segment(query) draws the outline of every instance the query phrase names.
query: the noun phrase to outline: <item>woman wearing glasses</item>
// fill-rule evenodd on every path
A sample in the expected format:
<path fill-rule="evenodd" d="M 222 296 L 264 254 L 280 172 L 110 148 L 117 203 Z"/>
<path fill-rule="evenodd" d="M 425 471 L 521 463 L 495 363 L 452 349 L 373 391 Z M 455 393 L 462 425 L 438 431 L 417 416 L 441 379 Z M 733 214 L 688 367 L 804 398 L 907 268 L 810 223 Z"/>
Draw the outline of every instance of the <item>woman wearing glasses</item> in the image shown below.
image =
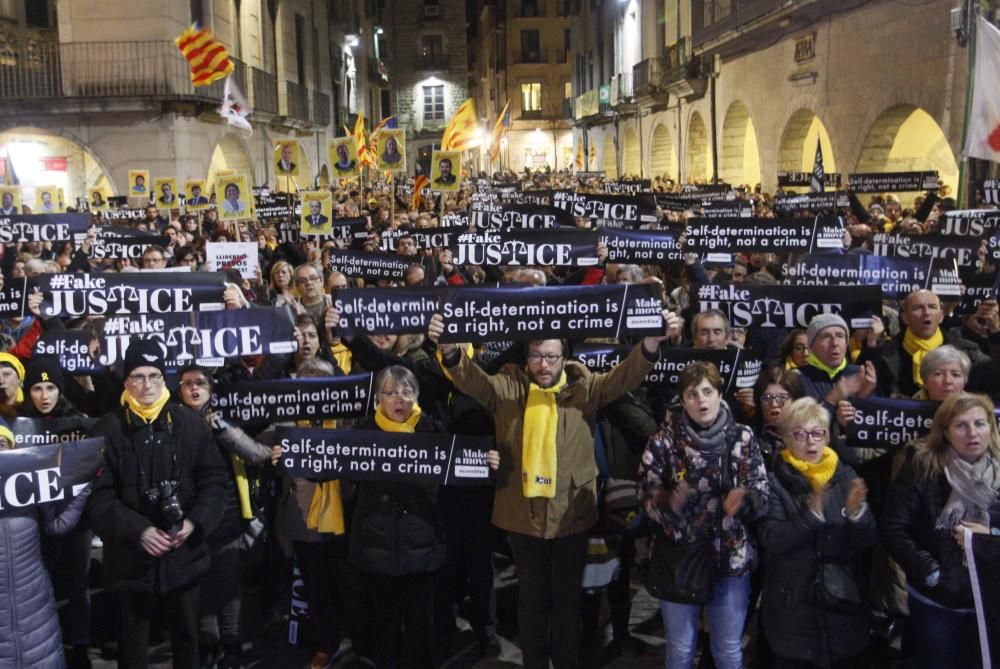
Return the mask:
<path fill-rule="evenodd" d="M 847 464 L 840 461 L 835 451 L 828 446 L 830 417 L 826 409 L 808 396 L 787 404 L 778 423 L 786 447 L 780 451 L 769 478 L 770 494 L 767 515 L 759 529 L 760 542 L 768 557 L 763 594 L 763 628 L 775 655 L 774 668 L 851 667 L 868 645 L 869 633 L 866 598 L 855 568 L 860 553 L 876 543 L 876 524 L 866 502 L 867 490 L 864 483 Z"/>
<path fill-rule="evenodd" d="M 758 444 L 764 457 L 766 466 L 770 471 L 778 454 L 784 447 L 783 439 L 779 427 L 780 417 L 785 406 L 804 395 L 800 375 L 792 369 L 784 369 L 780 367 L 770 367 L 763 370 L 754 387 L 754 396 L 759 410 L 757 414 L 759 418 Z"/>
<path fill-rule="evenodd" d="M 642 456 L 640 500 L 651 518 L 661 527 L 654 535 L 647 589 L 660 600 L 666 635 L 666 666 L 672 669 L 688 669 L 694 660 L 699 622 L 703 607 L 707 615 L 712 656 L 718 669 L 742 668 L 742 638 L 750 594 L 750 573 L 757 563 L 757 552 L 750 524 L 765 514 L 767 499 L 767 481 L 763 459 L 751 428 L 734 423 L 731 409 L 722 398 L 723 379 L 713 363 L 693 362 L 684 369 L 678 380 L 680 404 L 671 406 L 658 433 L 650 440 Z"/>

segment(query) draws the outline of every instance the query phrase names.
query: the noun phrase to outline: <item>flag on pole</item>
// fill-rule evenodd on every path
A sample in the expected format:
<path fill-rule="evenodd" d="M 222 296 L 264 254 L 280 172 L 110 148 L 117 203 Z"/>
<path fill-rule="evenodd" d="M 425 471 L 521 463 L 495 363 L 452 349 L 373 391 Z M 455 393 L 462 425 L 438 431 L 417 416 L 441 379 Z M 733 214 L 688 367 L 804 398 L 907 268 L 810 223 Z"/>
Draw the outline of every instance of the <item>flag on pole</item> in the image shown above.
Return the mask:
<path fill-rule="evenodd" d="M 366 137 L 364 127 L 364 119 L 363 114 L 358 113 L 353 133 L 356 145 L 358 162 L 361 167 L 375 165 L 374 159 L 366 143 Z"/>
<path fill-rule="evenodd" d="M 481 140 L 478 136 L 478 122 L 473 101 L 470 97 L 462 103 L 448 124 L 443 134 L 441 150 L 464 150 L 478 145 Z"/>
<path fill-rule="evenodd" d="M 818 137 L 816 150 L 810 183 L 810 192 L 817 193 L 822 193 L 825 189 L 825 173 L 821 145 Z"/>
<path fill-rule="evenodd" d="M 588 162 L 587 169 L 590 169 L 590 164 L 594 163 L 596 167 L 596 145 L 593 143 L 590 144 L 589 158 Z"/>
<path fill-rule="evenodd" d="M 578 171 L 582 171 L 584 168 L 584 151 L 582 143 L 577 145 L 575 161 L 575 166 Z"/>
<path fill-rule="evenodd" d="M 372 134 L 385 127 L 392 129 L 398 128 L 397 118 L 393 115 L 392 115 L 381 120 L 375 127 L 372 132 Z"/>
<path fill-rule="evenodd" d="M 963 151 L 964 156 L 1000 163 L 1000 83 L 1000 30 L 982 16 L 977 17 L 976 33 L 975 65 L 971 107 L 965 147 Z"/>
<path fill-rule="evenodd" d="M 191 81 L 195 87 L 208 85 L 231 74 L 235 68 L 234 63 L 230 60 L 228 52 L 222 43 L 215 40 L 211 32 L 195 23 L 173 40 L 189 64 Z"/>
<path fill-rule="evenodd" d="M 510 127 L 510 119 L 509 100 L 508 100 L 499 116 L 493 129 L 490 151 L 490 157 L 491 161 L 495 161 L 499 158 L 502 138 L 507 129 Z"/>
<path fill-rule="evenodd" d="M 421 194 L 422 190 L 429 182 L 428 176 L 421 174 L 415 178 L 413 186 L 413 192 L 411 198 L 411 202 L 410 209 L 413 210 L 418 209 L 421 199 Z"/>
<path fill-rule="evenodd" d="M 252 111 L 246 99 L 238 88 L 231 75 L 225 79 L 223 102 L 219 110 L 219 115 L 231 125 L 253 132 L 252 127 L 247 118 Z"/>

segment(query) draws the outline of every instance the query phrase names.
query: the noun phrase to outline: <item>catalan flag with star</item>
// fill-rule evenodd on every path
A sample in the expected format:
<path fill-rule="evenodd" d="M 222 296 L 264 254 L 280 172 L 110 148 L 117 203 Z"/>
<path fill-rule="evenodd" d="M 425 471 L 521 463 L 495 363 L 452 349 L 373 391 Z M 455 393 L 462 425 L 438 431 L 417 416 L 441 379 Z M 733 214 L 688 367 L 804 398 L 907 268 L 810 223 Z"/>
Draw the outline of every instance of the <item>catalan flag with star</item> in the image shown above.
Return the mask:
<path fill-rule="evenodd" d="M 478 130 L 478 121 L 473 101 L 471 98 L 464 101 L 460 106 L 444 131 L 441 150 L 464 150 L 478 145 L 482 142 Z"/>
<path fill-rule="evenodd" d="M 375 163 L 374 156 L 367 144 L 364 126 L 364 115 L 359 113 L 357 117 L 353 133 L 357 150 L 357 154 L 359 166 L 363 167 L 368 166 L 374 167 Z"/>
<path fill-rule="evenodd" d="M 174 39 L 175 43 L 189 64 L 192 85 L 198 87 L 208 85 L 231 74 L 235 67 L 224 45 L 215 39 L 210 31 L 195 23 Z"/>
<path fill-rule="evenodd" d="M 423 188 L 428 185 L 429 181 L 428 176 L 421 174 L 416 177 L 414 182 L 410 208 L 412 210 L 417 210 L 420 204 Z"/>

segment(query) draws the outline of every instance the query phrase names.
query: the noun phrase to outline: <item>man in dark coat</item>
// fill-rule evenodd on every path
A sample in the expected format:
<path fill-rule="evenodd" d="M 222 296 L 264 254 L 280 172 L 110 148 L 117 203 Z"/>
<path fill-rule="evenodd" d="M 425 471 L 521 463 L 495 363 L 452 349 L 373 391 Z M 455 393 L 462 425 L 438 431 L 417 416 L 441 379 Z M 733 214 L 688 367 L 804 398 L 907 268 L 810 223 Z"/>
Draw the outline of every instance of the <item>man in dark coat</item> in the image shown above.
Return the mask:
<path fill-rule="evenodd" d="M 841 316 L 834 314 L 820 314 L 811 319 L 807 329 L 807 342 L 810 352 L 806 365 L 798 368 L 802 381 L 804 393 L 822 404 L 832 416 L 836 414 L 838 402 L 854 396 L 866 397 L 876 389 L 875 369 L 871 362 L 861 365 L 850 364 L 847 358 L 850 333 L 847 324 Z"/>
<path fill-rule="evenodd" d="M 120 596 L 119 665 L 124 669 L 148 666 L 147 651 L 151 615 L 158 610 L 165 610 L 170 630 L 174 668 L 198 667 L 198 580 L 209 567 L 209 554 L 205 538 L 220 521 L 225 502 L 226 469 L 206 423 L 190 409 L 170 401 L 164 378 L 165 364 L 162 346 L 154 340 L 133 341 L 126 353 L 123 372 L 125 387 L 119 408 L 103 417 L 93 432 L 105 438 L 106 464 L 96 482 L 86 510 L 89 523 L 104 542 L 105 587 Z"/>

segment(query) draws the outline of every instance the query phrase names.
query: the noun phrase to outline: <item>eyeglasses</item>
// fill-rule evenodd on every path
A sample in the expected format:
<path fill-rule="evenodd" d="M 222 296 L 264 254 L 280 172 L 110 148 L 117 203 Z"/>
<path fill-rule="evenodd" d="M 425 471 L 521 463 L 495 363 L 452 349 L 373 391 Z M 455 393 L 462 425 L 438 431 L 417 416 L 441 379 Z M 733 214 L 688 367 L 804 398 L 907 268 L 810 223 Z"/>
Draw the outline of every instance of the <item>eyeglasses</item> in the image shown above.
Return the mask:
<path fill-rule="evenodd" d="M 778 406 L 783 406 L 791 399 L 790 395 L 784 394 L 777 395 L 771 394 L 763 394 L 760 398 L 764 404 L 775 404 Z"/>
<path fill-rule="evenodd" d="M 392 400 L 399 398 L 405 401 L 412 401 L 416 399 L 416 394 L 411 390 L 403 390 L 399 391 L 393 390 L 388 391 L 382 391 L 381 395 L 384 398 Z"/>
<path fill-rule="evenodd" d="M 196 388 L 206 388 L 210 386 L 207 380 L 186 380 L 179 385 L 186 390 L 190 390 Z"/>
<path fill-rule="evenodd" d="M 297 277 L 295 280 L 297 284 L 304 284 L 316 282 L 320 280 L 320 277 L 317 275 L 310 275 L 312 276 L 301 277 Z"/>
<path fill-rule="evenodd" d="M 532 352 L 527 355 L 528 361 L 532 363 L 537 364 L 544 360 L 549 366 L 556 364 L 564 356 L 559 354 L 544 354 L 536 352 Z"/>
<path fill-rule="evenodd" d="M 827 435 L 827 430 L 823 429 L 815 429 L 810 431 L 800 430 L 796 430 L 791 433 L 794 439 L 799 443 L 805 443 L 807 439 L 811 439 L 813 441 L 824 441 Z"/>
<path fill-rule="evenodd" d="M 151 374 L 132 374 L 127 377 L 127 382 L 137 385 L 156 385 L 164 381 L 164 376 L 159 373 L 153 373 Z"/>
<path fill-rule="evenodd" d="M 799 344 L 793 346 L 793 350 L 796 352 L 803 352 L 808 351 L 808 346 L 806 345 Z"/>

